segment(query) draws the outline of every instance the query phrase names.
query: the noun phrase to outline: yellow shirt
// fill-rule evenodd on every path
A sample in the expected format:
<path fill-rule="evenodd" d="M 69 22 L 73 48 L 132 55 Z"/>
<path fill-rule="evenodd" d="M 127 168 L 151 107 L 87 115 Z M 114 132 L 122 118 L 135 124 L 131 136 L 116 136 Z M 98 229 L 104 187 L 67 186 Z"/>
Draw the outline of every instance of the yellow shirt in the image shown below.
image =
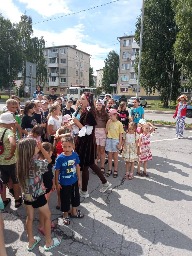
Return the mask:
<path fill-rule="evenodd" d="M 124 133 L 123 124 L 119 121 L 110 121 L 107 125 L 107 138 L 115 139 L 119 139 L 120 134 Z"/>
<path fill-rule="evenodd" d="M 5 160 L 5 158 L 10 156 L 11 145 L 9 141 L 10 136 L 11 137 L 14 137 L 14 135 L 12 131 L 13 130 L 7 129 L 4 136 L 3 141 L 4 146 L 4 150 L 3 154 L 0 155 L 0 165 L 8 165 L 15 164 L 16 162 L 16 157 L 14 153 L 14 156 L 9 160 Z M 0 138 L 1 138 L 3 133 L 5 129 L 4 127 L 0 127 Z"/>

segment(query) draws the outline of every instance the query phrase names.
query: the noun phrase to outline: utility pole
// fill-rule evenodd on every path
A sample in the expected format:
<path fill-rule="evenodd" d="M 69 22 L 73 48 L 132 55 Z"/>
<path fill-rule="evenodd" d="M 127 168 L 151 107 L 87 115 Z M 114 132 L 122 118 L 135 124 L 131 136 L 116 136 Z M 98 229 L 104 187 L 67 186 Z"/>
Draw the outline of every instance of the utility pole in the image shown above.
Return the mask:
<path fill-rule="evenodd" d="M 9 81 L 9 96 L 11 96 L 11 83 L 10 79 L 11 77 L 10 64 L 10 54 L 8 54 L 8 67 Z"/>
<path fill-rule="evenodd" d="M 143 35 L 143 31 L 144 15 L 144 0 L 142 2 L 142 7 L 141 22 L 140 38 L 139 58 L 138 69 L 137 85 L 136 90 L 136 97 L 140 96 L 139 95 L 140 81 L 141 65 L 142 49 L 142 44 L 143 40 L 142 39 Z"/>

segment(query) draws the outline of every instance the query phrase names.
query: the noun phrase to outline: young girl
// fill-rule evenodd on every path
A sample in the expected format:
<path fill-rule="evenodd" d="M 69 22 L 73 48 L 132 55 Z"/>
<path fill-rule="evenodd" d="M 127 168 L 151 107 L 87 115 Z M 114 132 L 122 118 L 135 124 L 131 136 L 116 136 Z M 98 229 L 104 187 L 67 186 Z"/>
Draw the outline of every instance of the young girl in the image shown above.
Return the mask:
<path fill-rule="evenodd" d="M 176 110 L 174 114 L 173 118 L 177 118 L 176 125 L 176 135 L 178 139 L 182 139 L 183 138 L 183 134 L 185 126 L 185 121 L 187 109 L 187 103 L 186 105 L 187 100 L 187 96 L 185 95 L 181 95 L 178 99 L 179 102 L 176 108 Z"/>
<path fill-rule="evenodd" d="M 108 119 L 108 115 L 105 109 L 104 101 L 103 101 L 99 99 L 96 102 L 96 120 L 97 124 L 95 127 L 95 135 L 97 147 L 97 160 L 100 159 L 100 164 L 101 170 L 104 174 L 105 172 L 105 167 L 104 169 L 105 159 L 105 152 L 106 134 L 106 125 L 109 118 Z"/>
<path fill-rule="evenodd" d="M 142 125 L 142 131 L 140 135 L 139 142 L 139 159 L 137 175 L 142 176 L 149 177 L 149 175 L 147 173 L 147 162 L 150 160 L 152 160 L 152 154 L 150 148 L 150 140 L 151 134 L 155 129 L 155 128 L 152 124 L 147 122 Z M 141 174 L 140 167 L 141 164 L 143 164 L 143 174 Z"/>
<path fill-rule="evenodd" d="M 136 125 L 132 122 L 130 123 L 129 124 L 128 129 L 125 136 L 125 140 L 123 143 L 123 151 L 122 155 L 126 163 L 126 173 L 125 177 L 130 180 L 134 179 L 133 178 L 134 172 L 134 162 L 137 161 L 138 161 L 139 147 L 138 149 L 139 143 L 139 136 L 136 132 Z"/>
<path fill-rule="evenodd" d="M 124 131 L 122 123 L 119 121 L 118 120 L 118 113 L 116 109 L 110 109 L 109 112 L 109 116 L 110 118 L 107 123 L 106 128 L 107 137 L 106 144 L 106 151 L 108 151 L 108 163 L 109 169 L 105 176 L 109 177 L 112 173 L 112 157 L 114 160 L 114 170 L 113 177 L 116 178 L 117 178 L 118 174 L 118 169 L 117 171 L 118 165 L 118 152 L 121 148 L 122 144 L 122 138 Z"/>
<path fill-rule="evenodd" d="M 63 213 L 63 219 L 64 225 L 69 225 L 70 223 L 68 212 L 70 211 L 70 204 L 72 204 L 71 216 L 70 217 L 73 218 L 83 218 L 84 216 L 79 209 L 78 211 L 77 208 L 80 204 L 80 199 L 79 188 L 81 184 L 80 179 L 80 168 L 79 164 L 80 162 L 79 157 L 75 151 L 74 153 L 74 144 L 73 139 L 71 136 L 67 136 L 62 138 L 63 153 L 58 156 L 56 160 L 55 168 L 56 174 L 55 173 L 56 179 L 56 184 L 57 188 L 60 192 L 61 204 L 61 210 Z"/>
<path fill-rule="evenodd" d="M 50 137 L 50 143 L 53 143 L 54 140 L 54 136 L 56 132 L 61 126 L 62 124 L 62 119 L 61 121 L 59 117 L 60 111 L 60 107 L 61 106 L 53 104 L 55 105 L 52 105 L 49 109 L 50 115 L 48 119 L 48 122 L 47 131 Z"/>
<path fill-rule="evenodd" d="M 33 226 L 34 212 L 34 208 L 38 208 L 40 213 L 44 217 L 45 235 L 45 244 L 44 249 L 47 251 L 59 245 L 60 241 L 56 238 L 51 239 L 51 215 L 47 201 L 45 195 L 46 190 L 43 184 L 43 179 L 42 174 L 47 171 L 48 164 L 52 161 L 50 156 L 48 152 L 43 148 L 40 142 L 37 143 L 35 139 L 31 138 L 27 138 L 19 141 L 18 146 L 18 153 L 19 151 L 17 166 L 18 176 L 20 184 L 24 194 L 24 202 L 26 206 L 27 216 L 26 222 L 26 226 L 29 243 L 27 247 L 28 251 L 32 251 L 36 245 L 40 242 L 41 238 L 33 236 Z M 40 151 L 43 155 L 46 160 L 37 159 L 37 155 Z"/>
<path fill-rule="evenodd" d="M 124 131 L 126 131 L 128 127 L 129 119 L 129 113 L 127 109 L 126 108 L 126 102 L 122 101 L 122 103 L 121 101 L 118 108 L 119 118 L 119 122 L 120 120 L 123 125 Z"/>
<path fill-rule="evenodd" d="M 34 103 L 29 101 L 30 102 L 26 102 L 24 110 L 24 117 L 23 115 L 21 126 L 23 134 L 25 134 L 27 137 L 29 130 L 30 132 L 32 128 L 36 125 L 37 125 L 37 122 L 34 117 L 35 105 Z"/>
<path fill-rule="evenodd" d="M 42 131 L 43 133 L 43 128 L 38 125 L 35 125 L 32 129 L 27 137 L 30 138 L 34 138 L 37 142 L 40 141 L 41 141 Z"/>

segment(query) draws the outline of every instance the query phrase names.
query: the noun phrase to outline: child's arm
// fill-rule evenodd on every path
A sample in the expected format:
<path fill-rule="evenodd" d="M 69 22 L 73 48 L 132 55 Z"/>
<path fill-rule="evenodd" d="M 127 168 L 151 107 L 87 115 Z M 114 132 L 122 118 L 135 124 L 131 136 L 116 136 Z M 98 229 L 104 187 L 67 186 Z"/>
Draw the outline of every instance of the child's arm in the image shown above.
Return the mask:
<path fill-rule="evenodd" d="M 78 119 L 74 117 L 73 120 L 74 123 L 80 130 L 83 126 L 79 121 Z"/>
<path fill-rule="evenodd" d="M 154 125 L 151 123 L 149 122 L 147 123 L 150 127 L 150 133 L 152 133 L 155 129 Z"/>
<path fill-rule="evenodd" d="M 9 139 L 10 146 L 11 144 L 10 155 L 9 156 L 5 158 L 5 160 L 9 160 L 14 156 L 16 148 L 16 141 L 14 133 L 12 137 L 11 135 L 8 139 Z"/>
<path fill-rule="evenodd" d="M 60 184 L 59 183 L 59 176 L 60 170 L 55 170 L 55 183 L 57 190 L 60 190 L 62 188 Z"/>
<path fill-rule="evenodd" d="M 80 171 L 80 167 L 78 163 L 76 166 L 76 171 L 78 179 L 78 186 L 80 187 L 81 186 L 81 182 Z"/>
<path fill-rule="evenodd" d="M 111 121 L 110 118 L 107 122 L 106 127 L 106 135 L 108 133 L 109 125 Z"/>
<path fill-rule="evenodd" d="M 140 138 L 136 141 L 137 149 L 137 154 L 138 156 L 142 153 L 140 151 L 141 143 L 141 138 Z"/>
<path fill-rule="evenodd" d="M 37 146 L 42 153 L 44 157 L 48 162 L 49 163 L 53 162 L 52 161 L 52 160 L 49 154 L 43 147 L 41 142 L 37 142 Z"/>

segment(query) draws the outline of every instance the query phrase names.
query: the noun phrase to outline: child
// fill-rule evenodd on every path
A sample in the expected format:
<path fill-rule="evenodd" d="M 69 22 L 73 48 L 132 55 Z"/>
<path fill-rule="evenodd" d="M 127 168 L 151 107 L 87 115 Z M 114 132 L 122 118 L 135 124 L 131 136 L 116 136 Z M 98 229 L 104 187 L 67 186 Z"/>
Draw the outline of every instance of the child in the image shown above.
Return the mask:
<path fill-rule="evenodd" d="M 176 135 L 178 139 L 182 139 L 183 138 L 183 134 L 185 126 L 185 121 L 187 109 L 187 103 L 186 105 L 187 100 L 187 96 L 185 95 L 181 95 L 178 99 L 179 102 L 176 108 L 176 110 L 174 114 L 173 118 L 176 118 L 177 116 L 176 127 Z"/>
<path fill-rule="evenodd" d="M 45 150 L 40 142 L 37 143 L 35 139 L 31 138 L 26 138 L 19 141 L 18 146 L 18 153 L 19 151 L 17 167 L 19 182 L 24 194 L 24 202 L 26 206 L 27 216 L 26 222 L 26 226 L 29 243 L 27 249 L 31 252 L 40 241 L 42 238 L 33 236 L 33 226 L 34 212 L 34 208 L 38 208 L 40 213 L 44 219 L 45 235 L 45 244 L 44 249 L 47 251 L 59 245 L 60 241 L 56 238 L 51 239 L 51 215 L 45 194 L 46 190 L 43 183 L 43 179 L 42 174 L 47 171 L 48 164 L 52 161 L 49 153 Z M 44 158 L 45 159 L 38 159 L 37 153 L 41 152 Z"/>
<path fill-rule="evenodd" d="M 84 216 L 79 209 L 78 211 L 77 208 L 80 204 L 80 199 L 79 188 L 81 184 L 80 179 L 80 175 L 79 156 L 72 150 L 74 150 L 74 146 L 73 139 L 71 136 L 67 136 L 62 138 L 63 153 L 58 156 L 56 160 L 55 167 L 56 175 L 56 187 L 60 190 L 61 206 L 61 210 L 63 213 L 63 219 L 64 225 L 69 225 L 70 221 L 68 212 L 70 211 L 70 204 L 72 204 L 71 218 L 83 218 Z"/>
<path fill-rule="evenodd" d="M 49 163 L 47 167 L 48 171 L 43 174 L 43 183 L 46 189 L 46 192 L 45 196 L 47 200 L 48 203 L 51 195 L 51 191 L 54 191 L 55 189 L 55 181 L 52 169 L 52 163 Z M 48 153 L 51 158 L 53 151 L 53 147 L 51 143 L 47 142 L 43 142 L 42 145 L 42 146 Z M 42 215 L 40 215 L 39 223 L 39 227 L 38 229 L 41 234 L 45 235 L 44 229 L 45 231 L 44 223 L 44 219 Z M 38 158 L 39 160 L 43 160 L 45 159 L 43 154 L 40 151 Z M 53 227 L 54 229 L 55 225 L 52 221 L 51 226 L 52 229 Z"/>
<path fill-rule="evenodd" d="M 35 125 L 32 129 L 27 137 L 30 138 L 34 138 L 37 142 L 40 141 L 41 141 L 42 131 L 43 133 L 43 128 L 38 125 Z"/>
<path fill-rule="evenodd" d="M 122 103 L 121 101 L 118 108 L 119 118 L 119 122 L 120 120 L 123 125 L 124 131 L 126 131 L 128 127 L 129 119 L 129 113 L 127 109 L 126 108 L 126 102 L 122 101 Z"/>
<path fill-rule="evenodd" d="M 104 169 L 105 159 L 105 152 L 106 134 L 106 125 L 109 118 L 107 113 L 105 109 L 104 101 L 103 101 L 99 99 L 96 102 L 96 120 L 97 124 L 95 127 L 95 135 L 97 147 L 97 160 L 99 159 L 100 161 L 101 172 L 105 173 L 105 167 Z"/>
<path fill-rule="evenodd" d="M 137 161 L 138 161 L 139 147 L 138 149 L 139 141 L 139 136 L 136 132 L 136 125 L 132 122 L 128 124 L 128 129 L 125 136 L 125 140 L 123 144 L 123 153 L 122 155 L 126 163 L 126 173 L 125 177 L 130 180 L 131 180 L 135 177 L 133 177 L 134 173 L 134 162 Z"/>
<path fill-rule="evenodd" d="M 117 178 L 118 174 L 118 169 L 117 171 L 118 165 L 118 152 L 121 148 L 122 142 L 122 138 L 124 131 L 122 123 L 119 121 L 118 120 L 118 113 L 116 109 L 110 109 L 109 112 L 109 118 L 110 118 L 107 123 L 106 128 L 107 137 L 106 144 L 106 151 L 108 151 L 108 163 L 109 169 L 105 176 L 109 177 L 111 175 L 112 171 L 112 157 L 114 160 L 114 170 L 113 177 L 116 178 Z"/>
<path fill-rule="evenodd" d="M 155 129 L 155 128 L 152 124 L 147 122 L 142 125 L 142 131 L 140 135 L 139 142 L 139 159 L 137 175 L 142 176 L 149 177 L 149 175 L 147 173 L 147 162 L 150 160 L 152 160 L 152 154 L 150 148 L 150 140 L 151 134 Z M 141 174 L 140 170 L 140 166 L 142 162 L 143 164 L 143 174 Z"/>
<path fill-rule="evenodd" d="M 131 108 L 131 117 L 133 122 L 138 125 L 139 121 L 139 120 L 144 118 L 144 108 L 140 106 L 139 107 L 140 103 L 139 98 L 136 98 L 133 103 L 133 108 Z"/>

